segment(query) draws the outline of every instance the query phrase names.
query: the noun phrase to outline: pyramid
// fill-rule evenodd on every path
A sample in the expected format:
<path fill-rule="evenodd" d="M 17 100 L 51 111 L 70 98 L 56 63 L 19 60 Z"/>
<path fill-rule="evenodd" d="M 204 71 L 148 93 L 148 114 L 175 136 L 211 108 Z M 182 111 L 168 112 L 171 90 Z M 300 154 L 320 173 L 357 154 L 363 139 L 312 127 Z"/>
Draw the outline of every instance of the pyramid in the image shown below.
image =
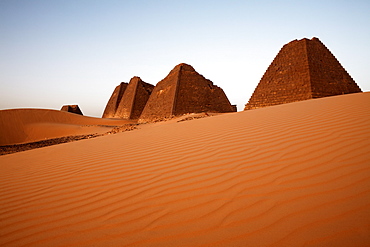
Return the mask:
<path fill-rule="evenodd" d="M 83 115 L 83 114 L 78 105 L 63 105 L 61 109 L 61 111 L 64 111 L 77 114 L 82 115 Z"/>
<path fill-rule="evenodd" d="M 138 119 L 140 116 L 153 90 L 154 86 L 150 84 L 144 82 L 138 77 L 133 77 L 130 81 L 124 93 L 114 116 L 115 118 L 132 119 Z"/>
<path fill-rule="evenodd" d="M 102 118 L 114 118 L 116 112 L 123 95 L 129 83 L 121 82 L 115 89 L 109 100 L 103 113 Z"/>
<path fill-rule="evenodd" d="M 305 38 L 300 40 L 296 40 L 284 45 L 266 71 L 245 107 L 245 110 L 287 103 L 323 97 L 352 93 L 362 92 L 355 82 L 325 45 L 317 38 L 307 39 Z"/>
<path fill-rule="evenodd" d="M 183 63 L 178 65 L 162 80 L 155 87 L 141 115 L 140 120 L 151 120 L 170 117 L 189 113 L 212 112 L 230 112 L 235 111 L 235 107 L 231 105 L 228 99 L 222 89 L 214 85 L 210 80 L 206 79 L 195 71 L 193 67 Z"/>

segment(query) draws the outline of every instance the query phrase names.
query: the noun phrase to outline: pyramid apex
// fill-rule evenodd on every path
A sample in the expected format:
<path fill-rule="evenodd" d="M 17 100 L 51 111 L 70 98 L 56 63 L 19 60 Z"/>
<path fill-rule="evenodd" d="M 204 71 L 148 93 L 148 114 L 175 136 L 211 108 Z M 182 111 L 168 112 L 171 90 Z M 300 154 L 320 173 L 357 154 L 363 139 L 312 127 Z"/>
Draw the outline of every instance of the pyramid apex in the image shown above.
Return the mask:
<path fill-rule="evenodd" d="M 320 38 L 314 37 L 310 38 L 312 39 L 307 38 L 303 38 L 299 40 L 296 39 L 289 42 L 288 44 L 293 43 L 307 41 L 305 42 L 316 41 L 322 42 L 318 39 Z"/>
<path fill-rule="evenodd" d="M 189 66 L 191 67 L 191 65 L 185 63 L 181 63 L 175 66 L 176 67 Z"/>
<path fill-rule="evenodd" d="M 181 69 L 189 71 L 195 71 L 195 69 L 190 65 L 185 63 L 181 63 L 177 65 L 176 65 L 174 69 L 178 69 L 182 70 Z"/>
<path fill-rule="evenodd" d="M 142 81 L 140 77 L 139 76 L 135 76 L 131 78 L 130 81 L 131 82 L 138 81 Z"/>

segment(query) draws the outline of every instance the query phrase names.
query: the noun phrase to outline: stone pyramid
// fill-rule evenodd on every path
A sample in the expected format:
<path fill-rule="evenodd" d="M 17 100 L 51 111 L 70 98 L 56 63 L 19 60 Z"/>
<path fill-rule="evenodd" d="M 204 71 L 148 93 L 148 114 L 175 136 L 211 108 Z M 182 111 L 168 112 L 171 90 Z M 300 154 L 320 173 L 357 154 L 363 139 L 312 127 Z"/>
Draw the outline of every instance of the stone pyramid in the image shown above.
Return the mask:
<path fill-rule="evenodd" d="M 183 63 L 178 65 L 162 80 L 155 87 L 144 109 L 140 118 L 141 121 L 152 120 L 190 113 L 211 112 L 230 112 L 235 111 L 235 107 L 232 106 L 222 89 L 214 85 L 210 80 L 206 79 L 201 75 L 196 72 L 192 66 Z"/>
<path fill-rule="evenodd" d="M 355 82 L 325 45 L 317 38 L 307 39 L 305 38 L 300 40 L 295 40 L 283 46 L 263 76 L 246 106 L 245 110 L 299 101 L 310 99 L 344 94 L 361 92 L 361 90 Z"/>
<path fill-rule="evenodd" d="M 114 116 L 115 118 L 132 119 L 138 119 L 140 116 L 153 90 L 154 86 L 143 81 L 138 77 L 133 77 L 130 81 L 124 93 Z"/>
<path fill-rule="evenodd" d="M 78 105 L 63 105 L 61 109 L 61 111 L 64 111 L 77 114 L 82 115 L 83 115 L 83 114 Z"/>
<path fill-rule="evenodd" d="M 109 100 L 103 113 L 102 118 L 114 118 L 115 115 L 119 105 L 122 99 L 122 97 L 129 83 L 121 82 L 115 89 Z"/>

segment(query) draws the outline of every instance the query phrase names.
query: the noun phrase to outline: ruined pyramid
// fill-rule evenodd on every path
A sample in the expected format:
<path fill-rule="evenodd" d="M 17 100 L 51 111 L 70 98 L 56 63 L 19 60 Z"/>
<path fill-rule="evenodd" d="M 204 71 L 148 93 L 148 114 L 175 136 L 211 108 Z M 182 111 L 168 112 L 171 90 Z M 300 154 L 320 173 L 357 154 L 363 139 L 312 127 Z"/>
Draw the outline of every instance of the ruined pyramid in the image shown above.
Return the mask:
<path fill-rule="evenodd" d="M 162 80 L 157 84 L 152 93 L 140 117 L 140 121 L 152 120 L 161 118 L 165 118 L 189 113 L 212 112 L 230 112 L 235 111 L 235 107 L 231 105 L 228 99 L 222 89 L 214 85 L 210 80 L 206 79 L 201 75 L 195 71 L 193 67 L 183 63 L 178 65 Z"/>
<path fill-rule="evenodd" d="M 61 111 L 64 111 L 76 114 L 83 115 L 83 114 L 78 105 L 63 105 L 61 109 Z"/>
<path fill-rule="evenodd" d="M 103 114 L 102 117 L 103 118 L 114 118 L 115 114 L 122 99 L 122 97 L 128 85 L 128 83 L 122 82 L 117 86 L 113 92 L 107 104 Z"/>
<path fill-rule="evenodd" d="M 283 46 L 263 76 L 246 106 L 245 110 L 299 101 L 310 99 L 344 94 L 361 92 L 361 90 L 355 82 L 325 45 L 317 38 L 307 39 L 305 38 L 300 40 L 295 40 Z"/>
<path fill-rule="evenodd" d="M 123 94 L 122 99 L 119 104 L 114 116 L 115 118 L 132 119 L 138 119 L 140 116 L 153 90 L 154 86 L 143 81 L 138 77 L 133 77 L 130 81 L 126 89 Z"/>

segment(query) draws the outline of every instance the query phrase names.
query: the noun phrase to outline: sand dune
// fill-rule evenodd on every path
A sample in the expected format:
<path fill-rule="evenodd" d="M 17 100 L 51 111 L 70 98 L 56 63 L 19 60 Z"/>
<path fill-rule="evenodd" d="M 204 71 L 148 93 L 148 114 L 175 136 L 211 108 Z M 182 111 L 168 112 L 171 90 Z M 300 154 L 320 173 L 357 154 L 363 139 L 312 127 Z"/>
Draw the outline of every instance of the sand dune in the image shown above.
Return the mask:
<path fill-rule="evenodd" d="M 138 130 L 27 151 L 0 157 L 0 246 L 370 246 L 370 93 L 359 93 L 298 102 L 236 113 L 232 113 L 189 121 L 152 124 Z"/>
<path fill-rule="evenodd" d="M 9 110 L 0 110 L 0 145 L 7 145 L 31 142 L 60 137 L 72 135 L 80 135 L 96 133 L 103 133 L 108 131 L 113 128 L 108 126 L 117 126 L 133 122 L 125 120 L 105 119 L 96 118 L 83 116 L 62 111 L 41 109 L 13 109 Z"/>

